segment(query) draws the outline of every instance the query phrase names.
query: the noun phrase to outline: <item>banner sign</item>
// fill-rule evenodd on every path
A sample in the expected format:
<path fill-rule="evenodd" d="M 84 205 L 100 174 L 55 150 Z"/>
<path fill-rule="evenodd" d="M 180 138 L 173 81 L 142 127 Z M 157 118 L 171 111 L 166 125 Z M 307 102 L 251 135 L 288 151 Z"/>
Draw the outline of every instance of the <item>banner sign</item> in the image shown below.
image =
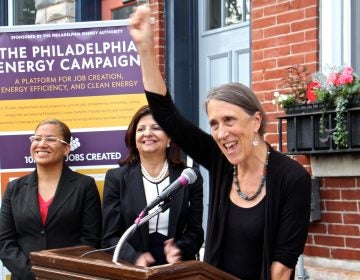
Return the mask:
<path fill-rule="evenodd" d="M 39 25 L 12 27 L 0 30 L 0 169 L 2 173 L 17 170 L 34 168 L 34 163 L 29 153 L 30 144 L 29 137 L 39 122 L 48 118 L 56 118 L 66 123 L 73 132 L 72 151 L 66 160 L 68 165 L 78 167 L 114 166 L 127 152 L 123 141 L 125 131 L 132 116 L 139 107 L 146 103 L 141 76 L 139 56 L 124 21 L 99 22 L 55 25 Z"/>
<path fill-rule="evenodd" d="M 0 50 L 0 73 L 1 77 L 0 95 L 2 100 L 36 99 L 43 98 L 61 98 L 106 95 L 116 95 L 120 93 L 134 93 L 142 90 L 139 69 L 140 62 L 134 44 L 129 37 L 126 27 L 112 27 L 100 29 L 95 28 L 49 31 L 43 31 L 20 33 L 4 33 L 0 34 L 1 45 Z"/>
<path fill-rule="evenodd" d="M 146 103 L 141 76 L 139 56 L 131 39 L 125 21 L 102 21 L 49 25 L 0 27 L 0 179 L 1 198 L 9 181 L 25 175 L 34 170 L 35 164 L 30 154 L 30 138 L 39 122 L 45 119 L 56 118 L 67 124 L 72 131 L 71 152 L 65 160 L 67 165 L 77 171 L 94 177 L 101 197 L 103 189 L 105 172 L 110 168 L 118 166 L 118 161 L 126 156 L 127 152 L 124 142 L 125 131 L 133 115 L 138 108 Z M 9 274 L 0 261 L 1 279 L 9 279 Z"/>

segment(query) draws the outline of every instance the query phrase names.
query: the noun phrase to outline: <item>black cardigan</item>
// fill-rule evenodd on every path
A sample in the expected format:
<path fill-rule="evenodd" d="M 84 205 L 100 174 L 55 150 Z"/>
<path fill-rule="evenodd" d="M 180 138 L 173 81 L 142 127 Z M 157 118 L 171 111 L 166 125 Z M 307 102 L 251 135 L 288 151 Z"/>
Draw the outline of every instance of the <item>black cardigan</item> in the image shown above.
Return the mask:
<path fill-rule="evenodd" d="M 311 178 L 305 169 L 297 162 L 271 148 L 267 171 L 266 184 L 265 226 L 264 239 L 262 279 L 271 279 L 270 270 L 272 262 L 278 261 L 290 268 L 294 268 L 297 262 L 298 257 L 302 254 L 306 241 L 309 223 L 311 194 Z M 205 261 L 212 265 L 217 266 L 221 255 L 224 224 L 229 195 L 231 188 L 233 175 L 232 166 L 223 154 L 212 137 L 184 118 L 176 108 L 172 101 L 169 93 L 164 97 L 150 92 L 146 92 L 147 99 L 154 117 L 159 124 L 176 143 L 190 156 L 209 171 L 210 180 L 209 185 L 210 189 L 207 234 L 205 245 Z"/>

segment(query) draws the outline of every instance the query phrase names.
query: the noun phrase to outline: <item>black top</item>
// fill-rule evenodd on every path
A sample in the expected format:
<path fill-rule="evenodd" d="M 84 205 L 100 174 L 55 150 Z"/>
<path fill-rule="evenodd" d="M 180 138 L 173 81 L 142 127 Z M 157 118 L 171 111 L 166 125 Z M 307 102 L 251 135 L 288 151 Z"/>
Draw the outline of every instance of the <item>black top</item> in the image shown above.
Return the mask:
<path fill-rule="evenodd" d="M 258 252 L 262 259 L 262 275 L 260 279 L 270 279 L 270 269 L 272 262 L 277 261 L 290 268 L 294 268 L 300 255 L 303 251 L 307 237 L 310 215 L 311 187 L 311 178 L 307 171 L 299 163 L 284 155 L 270 148 L 269 164 L 267 169 L 266 186 L 263 246 L 263 252 Z M 152 112 L 155 119 L 171 138 L 190 156 L 209 171 L 209 208 L 204 260 L 211 265 L 218 267 L 223 251 L 223 239 L 225 232 L 225 218 L 228 214 L 229 196 L 232 184 L 233 174 L 233 167 L 223 154 L 211 136 L 184 118 L 173 104 L 169 93 L 165 96 L 146 92 L 146 96 Z"/>
<path fill-rule="evenodd" d="M 156 231 L 156 232 L 151 233 L 149 236 L 149 251 L 155 260 L 155 261 L 156 262 L 151 265 L 152 266 L 167 264 L 167 262 L 166 257 L 164 251 L 164 243 L 168 238 L 168 237 Z"/>
<path fill-rule="evenodd" d="M 219 264 L 219 268 L 243 280 L 255 280 L 260 279 L 262 263 L 261 253 L 263 248 L 264 217 L 265 209 L 265 199 L 263 199 L 256 205 L 249 208 L 243 208 L 236 205 L 230 201 L 229 205 L 228 214 L 225 219 L 225 225 L 223 245 L 223 253 Z"/>

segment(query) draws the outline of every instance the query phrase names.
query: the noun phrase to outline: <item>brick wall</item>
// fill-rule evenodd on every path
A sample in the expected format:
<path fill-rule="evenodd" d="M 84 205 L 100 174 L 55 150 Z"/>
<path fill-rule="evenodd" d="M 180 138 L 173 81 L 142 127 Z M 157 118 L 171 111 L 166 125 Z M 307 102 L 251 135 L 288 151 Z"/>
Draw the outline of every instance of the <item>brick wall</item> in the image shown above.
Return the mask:
<path fill-rule="evenodd" d="M 282 108 L 272 104 L 273 92 L 285 93 L 286 89 L 280 88 L 280 80 L 285 76 L 285 68 L 293 65 L 300 64 L 307 67 L 308 72 L 312 73 L 318 70 L 319 64 L 319 0 L 293 0 L 289 1 L 271 0 L 252 1 L 252 21 L 251 25 L 252 45 L 252 88 L 262 103 L 268 117 L 268 129 L 265 139 L 278 149 L 277 116 L 284 114 Z M 310 227 L 309 235 L 305 251 L 305 255 L 337 259 L 352 260 L 360 260 L 360 178 L 350 177 L 346 178 L 321 178 L 320 188 L 321 208 L 321 220 L 313 223 Z M 294 158 L 302 164 L 311 172 L 309 157 L 305 156 L 294 156 Z"/>
<path fill-rule="evenodd" d="M 165 29 L 164 0 L 157 1 L 151 0 L 150 1 L 150 7 L 152 12 L 152 16 L 156 19 L 155 20 L 154 26 L 155 24 L 154 33 L 154 37 L 156 49 L 158 62 L 159 64 L 160 70 L 164 77 L 165 77 Z"/>
<path fill-rule="evenodd" d="M 268 132 L 265 139 L 276 146 L 278 141 L 277 126 L 277 121 L 276 117 L 283 114 L 283 109 L 272 104 L 273 95 L 276 90 L 283 94 L 288 90 L 281 87 L 280 81 L 285 75 L 287 67 L 299 64 L 307 67 L 307 72 L 315 72 L 318 68 L 319 54 L 318 27 L 319 23 L 318 0 L 296 0 L 288 1 L 265 0 L 261 1 L 252 1 L 252 14 L 251 25 L 252 47 L 252 88 L 262 103 L 267 113 L 268 123 Z"/>
<path fill-rule="evenodd" d="M 305 254 L 311 256 L 317 256 L 329 258 L 355 260 L 360 260 L 360 216 L 359 212 L 360 204 L 360 178 L 322 178 L 320 193 L 321 201 L 321 221 L 311 224 Z"/>

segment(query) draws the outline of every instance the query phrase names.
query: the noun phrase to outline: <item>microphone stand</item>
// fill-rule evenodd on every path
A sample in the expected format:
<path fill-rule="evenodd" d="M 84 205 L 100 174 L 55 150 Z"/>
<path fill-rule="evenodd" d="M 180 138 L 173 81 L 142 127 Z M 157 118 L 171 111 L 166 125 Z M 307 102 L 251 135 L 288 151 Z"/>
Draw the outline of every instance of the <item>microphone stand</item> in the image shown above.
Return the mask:
<path fill-rule="evenodd" d="M 139 226 L 149 221 L 150 219 L 159 214 L 166 211 L 169 208 L 171 200 L 169 197 L 169 199 L 165 201 L 157 207 L 157 209 L 151 213 L 150 213 L 144 217 L 137 223 L 135 223 L 128 228 L 121 237 L 116 246 L 113 256 L 112 262 L 118 265 L 122 265 L 117 261 L 121 249 L 123 245 L 128 238 L 130 236 L 134 233 L 138 226 Z"/>

